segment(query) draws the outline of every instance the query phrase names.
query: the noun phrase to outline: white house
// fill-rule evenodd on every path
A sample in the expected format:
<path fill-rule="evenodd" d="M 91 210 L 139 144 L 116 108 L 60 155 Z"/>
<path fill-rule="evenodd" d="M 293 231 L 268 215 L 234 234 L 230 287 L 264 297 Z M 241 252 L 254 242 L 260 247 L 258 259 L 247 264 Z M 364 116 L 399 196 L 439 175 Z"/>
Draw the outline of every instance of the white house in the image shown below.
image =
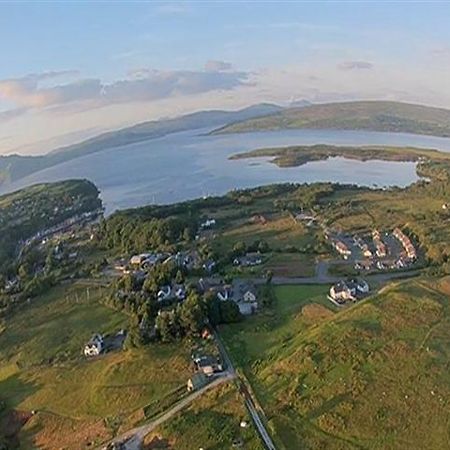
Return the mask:
<path fill-rule="evenodd" d="M 98 356 L 103 350 L 104 348 L 104 341 L 102 335 L 98 334 L 94 334 L 89 342 L 85 345 L 84 352 L 85 356 L 88 357 Z"/>
<path fill-rule="evenodd" d="M 216 225 L 216 220 L 214 219 L 207 219 L 206 221 L 201 224 L 201 228 L 210 228 Z"/>

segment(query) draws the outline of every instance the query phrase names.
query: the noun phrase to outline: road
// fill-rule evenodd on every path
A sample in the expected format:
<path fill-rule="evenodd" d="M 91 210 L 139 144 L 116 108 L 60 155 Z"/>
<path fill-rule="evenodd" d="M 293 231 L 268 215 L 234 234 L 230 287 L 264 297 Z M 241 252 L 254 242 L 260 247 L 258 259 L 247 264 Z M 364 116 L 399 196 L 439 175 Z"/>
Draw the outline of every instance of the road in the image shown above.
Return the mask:
<path fill-rule="evenodd" d="M 256 406 L 252 394 L 248 390 L 243 382 L 241 380 L 239 392 L 242 396 L 258 432 L 267 450 L 277 450 L 266 428 L 259 412 Z M 236 372 L 228 352 L 217 331 L 214 331 L 215 338 L 220 350 L 222 358 L 226 365 L 229 372 L 235 376 Z"/>
<path fill-rule="evenodd" d="M 316 272 L 314 276 L 308 277 L 287 277 L 273 276 L 271 283 L 274 285 L 287 285 L 292 284 L 296 285 L 323 284 L 334 284 L 346 277 L 342 276 L 335 276 L 327 274 L 329 266 L 337 263 L 341 263 L 341 259 L 337 261 L 319 261 L 316 266 Z M 384 283 L 393 280 L 413 277 L 421 274 L 421 269 L 403 272 L 381 273 L 368 275 L 364 277 L 370 285 L 370 281 L 377 283 Z M 264 278 L 251 279 L 255 284 L 264 284 L 268 281 Z"/>
<path fill-rule="evenodd" d="M 154 420 L 144 425 L 130 430 L 110 442 L 113 443 L 123 443 L 125 447 L 123 450 L 140 450 L 145 437 L 160 425 L 172 417 L 210 389 L 214 388 L 221 384 L 232 380 L 235 376 L 234 372 L 227 371 L 220 375 L 219 375 L 210 383 L 186 397 L 163 414 Z M 100 448 L 106 448 L 106 443 Z"/>

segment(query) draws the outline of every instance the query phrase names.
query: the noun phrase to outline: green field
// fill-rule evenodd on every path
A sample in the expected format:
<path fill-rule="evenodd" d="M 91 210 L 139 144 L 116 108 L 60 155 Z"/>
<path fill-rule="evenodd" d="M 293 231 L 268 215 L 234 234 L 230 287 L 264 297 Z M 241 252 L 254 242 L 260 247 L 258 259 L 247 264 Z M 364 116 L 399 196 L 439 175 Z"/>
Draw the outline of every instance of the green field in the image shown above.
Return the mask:
<path fill-rule="evenodd" d="M 219 450 L 231 448 L 234 441 L 241 441 L 245 450 L 264 450 L 263 445 L 259 438 L 243 403 L 243 399 L 240 397 L 234 384 L 220 386 L 202 396 L 186 409 L 167 422 L 146 438 L 147 449 L 156 449 L 189 450 L 201 448 L 209 450 Z M 244 419 L 248 424 L 247 428 L 240 427 L 240 423 Z"/>
<path fill-rule="evenodd" d="M 313 292 L 302 295 L 302 301 L 296 287 L 284 287 L 277 290 L 276 320 L 267 315 L 247 324 L 240 329 L 228 327 L 223 330 L 223 336 L 234 358 L 252 383 L 259 400 L 264 407 L 276 439 L 287 449 L 342 449 L 359 448 L 382 449 L 447 449 L 449 444 L 450 375 L 448 369 L 450 342 L 449 280 L 430 279 L 422 281 L 407 281 L 384 288 L 379 295 L 335 314 L 327 313 L 320 309 L 300 308 L 316 298 L 321 302 L 320 288 L 312 287 Z"/>
<path fill-rule="evenodd" d="M 24 411 L 38 410 L 38 414 L 31 419 L 20 435 L 25 449 L 35 444 L 39 448 L 84 448 L 77 440 L 104 439 L 122 426 L 127 427 L 142 419 L 142 407 L 163 398 L 185 383 L 191 373 L 188 344 L 168 345 L 155 345 L 142 349 L 127 351 L 118 350 L 87 361 L 82 355 L 83 346 L 93 332 L 114 333 L 128 324 L 125 316 L 97 303 L 102 292 L 91 286 L 88 299 L 85 285 L 76 284 L 71 287 L 53 289 L 47 296 L 37 298 L 7 319 L 5 329 L 0 336 L 0 398 L 5 400 L 9 408 Z M 70 441 L 63 431 L 68 427 L 74 432 L 74 441 Z"/>
<path fill-rule="evenodd" d="M 221 329 L 221 333 L 235 360 L 249 378 L 253 376 L 252 368 L 256 368 L 260 365 L 268 363 L 276 356 L 274 350 L 278 352 L 282 349 L 286 349 L 295 337 L 309 326 L 310 318 L 309 310 L 306 315 L 301 313 L 304 307 L 313 303 L 316 305 L 312 315 L 334 315 L 332 310 L 333 306 L 326 298 L 328 287 L 319 285 L 301 286 L 288 285 L 275 287 L 276 300 L 273 306 L 264 310 L 255 317 L 240 324 L 225 325 Z"/>

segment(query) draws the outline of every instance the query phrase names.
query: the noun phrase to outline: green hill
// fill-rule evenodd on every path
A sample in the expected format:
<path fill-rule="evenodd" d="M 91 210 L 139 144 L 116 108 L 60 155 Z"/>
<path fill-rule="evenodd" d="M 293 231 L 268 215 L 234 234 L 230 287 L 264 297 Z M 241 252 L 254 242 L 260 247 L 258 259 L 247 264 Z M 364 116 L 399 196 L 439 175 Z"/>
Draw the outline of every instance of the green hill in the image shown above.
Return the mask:
<path fill-rule="evenodd" d="M 450 350 L 450 315 L 449 304 L 450 282 L 448 278 L 410 281 L 390 286 L 374 297 L 351 308 L 335 313 L 329 309 L 325 295 L 319 288 L 296 286 L 276 288 L 277 300 L 274 314 L 261 317 L 241 330 L 230 326 L 223 334 L 234 357 L 250 380 L 267 414 L 275 436 L 285 449 L 447 449 L 449 441 L 450 374 L 449 370 Z"/>
<path fill-rule="evenodd" d="M 290 108 L 262 117 L 246 120 L 226 126 L 213 133 L 230 133 L 269 130 L 292 129 L 327 129 L 364 130 L 388 132 L 399 132 L 450 137 L 450 110 L 404 103 L 381 101 L 358 101 L 352 102 L 313 105 L 300 108 Z"/>

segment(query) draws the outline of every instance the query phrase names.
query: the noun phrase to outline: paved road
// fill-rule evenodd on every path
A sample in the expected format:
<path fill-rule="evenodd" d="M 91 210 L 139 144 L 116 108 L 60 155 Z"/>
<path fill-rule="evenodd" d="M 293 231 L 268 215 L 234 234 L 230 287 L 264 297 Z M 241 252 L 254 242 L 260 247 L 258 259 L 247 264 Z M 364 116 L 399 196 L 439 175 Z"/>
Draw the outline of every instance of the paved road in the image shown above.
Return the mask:
<path fill-rule="evenodd" d="M 336 283 L 344 278 L 343 276 L 336 276 L 328 275 L 328 271 L 324 269 L 323 264 L 319 263 L 320 267 L 320 271 L 316 269 L 316 275 L 309 277 L 280 277 L 274 276 L 272 279 L 272 285 L 287 285 L 292 284 L 296 285 L 323 284 L 332 284 Z M 384 283 L 392 280 L 413 277 L 420 274 L 422 270 L 410 270 L 412 271 L 404 272 L 382 273 L 378 274 L 368 275 L 364 277 L 368 282 Z M 255 284 L 265 284 L 267 280 L 264 278 L 251 279 Z"/>
<path fill-rule="evenodd" d="M 245 385 L 241 380 L 240 387 L 240 393 L 242 396 L 258 432 L 267 450 L 277 450 L 260 416 L 260 414 L 256 406 L 251 394 L 245 386 Z M 226 365 L 228 371 L 232 374 L 236 374 L 236 372 L 228 352 L 217 331 L 213 331 L 220 350 L 222 358 Z"/>
<path fill-rule="evenodd" d="M 123 443 L 125 446 L 124 450 L 140 450 L 145 437 L 160 425 L 172 417 L 210 389 L 214 388 L 223 383 L 230 381 L 235 377 L 234 373 L 228 371 L 218 376 L 212 382 L 200 389 L 194 392 L 182 400 L 156 419 L 146 424 L 127 431 L 127 432 L 111 441 L 111 443 Z M 105 444 L 100 448 L 105 448 L 107 444 Z"/>

